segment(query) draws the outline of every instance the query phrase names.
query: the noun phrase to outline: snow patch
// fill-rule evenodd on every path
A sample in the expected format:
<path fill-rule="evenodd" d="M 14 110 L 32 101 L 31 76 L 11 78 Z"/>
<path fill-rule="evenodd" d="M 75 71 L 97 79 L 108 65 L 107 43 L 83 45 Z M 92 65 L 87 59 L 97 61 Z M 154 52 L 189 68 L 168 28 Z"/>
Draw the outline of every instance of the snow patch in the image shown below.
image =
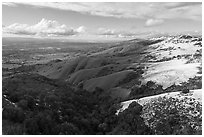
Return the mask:
<path fill-rule="evenodd" d="M 185 65 L 186 61 L 185 59 L 181 59 L 179 60 L 175 59 L 173 60 L 150 64 L 148 65 L 148 69 L 143 75 L 144 80 L 143 82 L 145 83 L 149 81 L 153 81 L 157 83 L 158 84 L 163 86 L 163 89 L 165 89 L 175 84 L 176 85 L 180 85 L 180 83 L 188 81 L 189 79 L 195 77 L 199 71 L 198 67 L 201 66 L 201 63 L 196 63 L 186 64 Z"/>
<path fill-rule="evenodd" d="M 121 108 L 117 110 L 116 115 L 117 115 L 121 112 L 122 112 L 129 107 L 129 106 L 132 102 L 136 102 L 143 106 L 144 105 L 152 100 L 155 100 L 159 98 L 160 97 L 165 97 L 169 98 L 171 97 L 180 99 L 187 98 L 193 98 L 201 103 L 202 103 L 202 89 L 197 89 L 195 90 L 190 90 L 190 92 L 186 94 L 183 94 L 181 91 L 168 93 L 164 93 L 157 95 L 146 97 L 138 99 L 135 99 L 127 101 L 121 103 Z"/>
<path fill-rule="evenodd" d="M 175 39 L 171 40 L 168 40 L 160 42 L 161 43 L 154 44 L 149 47 L 151 47 L 154 49 L 149 51 L 152 53 L 150 54 L 156 57 L 158 61 L 159 60 L 165 58 L 171 58 L 175 56 L 176 58 L 179 54 L 180 56 L 185 55 L 193 55 L 197 52 L 196 51 L 201 49 L 202 47 L 195 45 L 196 41 L 195 42 L 191 42 L 188 40 L 182 40 Z"/>

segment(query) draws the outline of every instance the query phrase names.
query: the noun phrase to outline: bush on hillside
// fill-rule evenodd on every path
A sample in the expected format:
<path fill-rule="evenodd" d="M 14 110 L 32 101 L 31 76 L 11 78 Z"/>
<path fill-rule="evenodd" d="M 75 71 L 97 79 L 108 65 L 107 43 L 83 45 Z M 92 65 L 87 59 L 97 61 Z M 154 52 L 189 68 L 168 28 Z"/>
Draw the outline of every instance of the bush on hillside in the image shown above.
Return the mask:
<path fill-rule="evenodd" d="M 143 108 L 142 116 L 144 119 L 146 124 L 152 131 L 153 129 L 154 134 L 171 135 L 175 135 L 179 134 L 182 135 L 187 134 L 185 135 L 198 134 L 202 134 L 202 106 L 199 102 L 192 98 L 180 98 L 182 99 L 175 98 L 169 97 L 171 98 L 161 97 L 159 98 L 151 101 L 145 104 Z"/>
<path fill-rule="evenodd" d="M 119 118 L 118 123 L 118 124 L 113 130 L 110 134 L 125 135 L 146 135 L 151 134 L 151 132 L 149 128 L 145 124 L 143 119 L 140 115 L 142 111 L 142 106 L 135 102 L 134 102 L 129 105 L 128 109 L 125 110 L 121 113 L 119 113 L 118 118 Z"/>

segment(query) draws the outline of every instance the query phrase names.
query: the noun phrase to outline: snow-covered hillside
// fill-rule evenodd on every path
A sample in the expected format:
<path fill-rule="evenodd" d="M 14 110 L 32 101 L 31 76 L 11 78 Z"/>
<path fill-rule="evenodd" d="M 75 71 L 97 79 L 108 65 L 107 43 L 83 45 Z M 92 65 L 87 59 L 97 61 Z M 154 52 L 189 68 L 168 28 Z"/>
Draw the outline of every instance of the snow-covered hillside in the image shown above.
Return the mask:
<path fill-rule="evenodd" d="M 118 114 L 128 108 L 128 107 L 132 102 L 136 102 L 143 106 L 147 103 L 152 102 L 150 101 L 157 100 L 159 98 L 164 98 L 164 97 L 168 98 L 172 97 L 173 98 L 181 99 L 186 98 L 192 98 L 201 103 L 202 103 L 202 89 L 199 89 L 195 90 L 190 90 L 190 92 L 186 94 L 185 94 L 180 91 L 168 93 L 159 94 L 159 95 L 150 96 L 138 99 L 129 100 L 121 103 L 121 108 L 115 113 Z"/>
<path fill-rule="evenodd" d="M 163 86 L 163 89 L 165 89 L 173 85 L 173 84 L 178 85 L 183 82 L 185 82 L 189 80 L 189 78 L 192 78 L 196 76 L 200 76 L 200 68 L 202 68 L 202 62 L 201 60 L 202 56 L 201 51 L 202 53 L 202 43 L 201 38 L 188 36 L 174 36 L 170 37 L 167 37 L 163 38 L 162 36 L 163 41 L 155 44 L 150 45 L 148 50 L 147 51 L 152 58 L 148 61 L 152 63 L 146 64 L 146 69 L 144 74 L 143 75 L 144 79 L 143 81 L 144 83 L 148 81 L 153 81 Z"/>
<path fill-rule="evenodd" d="M 147 81 L 152 81 L 159 85 L 161 85 L 163 89 L 169 88 L 173 85 L 181 85 L 185 82 L 188 84 L 189 79 L 192 79 L 199 76 L 202 80 L 202 38 L 189 36 L 183 35 L 185 36 L 179 36 L 152 38 L 155 40 L 164 40 L 158 43 L 150 45 L 146 52 L 147 52 L 146 57 L 150 57 L 148 61 L 144 63 L 145 67 L 143 75 L 142 84 L 149 82 Z M 148 119 L 146 115 L 151 116 L 153 118 L 155 114 L 150 114 L 153 112 L 148 112 L 148 109 L 146 109 L 146 106 L 154 107 L 154 103 L 156 102 L 161 105 L 160 102 L 165 101 L 172 101 L 171 97 L 172 98 L 178 101 L 178 106 L 181 105 L 182 107 L 178 107 L 179 112 L 181 108 L 190 108 L 194 110 L 188 113 L 197 113 L 195 115 L 193 114 L 190 116 L 203 116 L 196 110 L 198 106 L 196 104 L 202 105 L 202 89 L 194 89 L 189 91 L 191 92 L 185 94 L 181 91 L 177 91 L 173 90 L 168 93 L 163 93 L 140 98 L 138 99 L 133 99 L 121 102 L 121 106 L 116 113 L 116 115 L 128 108 L 132 102 L 136 102 L 144 107 L 143 113 L 144 119 Z M 167 105 L 166 107 L 171 107 L 171 105 L 169 106 Z M 148 126 L 151 127 L 151 125 Z"/>

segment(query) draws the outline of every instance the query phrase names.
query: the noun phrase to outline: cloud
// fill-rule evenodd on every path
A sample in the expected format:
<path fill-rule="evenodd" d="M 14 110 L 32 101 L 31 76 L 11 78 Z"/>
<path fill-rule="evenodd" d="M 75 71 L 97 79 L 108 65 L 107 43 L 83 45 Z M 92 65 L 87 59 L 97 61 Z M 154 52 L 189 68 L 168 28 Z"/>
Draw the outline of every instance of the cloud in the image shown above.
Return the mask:
<path fill-rule="evenodd" d="M 164 4 L 166 3 L 160 3 L 164 5 L 164 7 L 171 9 L 183 7 L 190 6 L 199 5 L 202 3 L 196 2 L 172 2 L 168 3 Z"/>
<path fill-rule="evenodd" d="M 17 4 L 10 2 L 3 2 L 2 5 L 13 7 L 16 7 L 17 5 Z"/>
<path fill-rule="evenodd" d="M 80 26 L 80 27 L 76 29 L 76 32 L 80 33 L 84 33 L 86 31 L 86 27 L 82 26 Z"/>
<path fill-rule="evenodd" d="M 145 35 L 148 33 L 146 32 L 133 32 L 129 31 L 125 30 L 127 31 L 122 31 L 111 29 L 103 28 L 99 28 L 97 32 L 97 35 L 108 37 L 127 38 L 134 38 L 141 35 Z"/>
<path fill-rule="evenodd" d="M 100 35 L 105 35 L 114 36 L 118 35 L 118 31 L 117 33 L 115 30 L 103 28 L 99 28 L 97 34 Z"/>
<path fill-rule="evenodd" d="M 71 28 L 68 28 L 65 24 L 61 25 L 56 21 L 54 20 L 47 20 L 43 18 L 40 22 L 34 25 L 28 26 L 30 25 L 24 24 L 14 23 L 14 24 L 7 26 L 3 27 L 3 33 L 11 34 L 26 35 L 46 36 L 69 36 L 74 35 L 85 32 L 85 28 L 84 26 L 80 26 L 80 27 L 75 29 Z"/>
<path fill-rule="evenodd" d="M 80 3 L 78 2 L 74 3 L 68 2 L 64 3 L 62 2 L 42 3 L 38 2 L 36 3 L 31 2 L 27 3 L 12 3 L 9 5 L 16 4 L 22 4 L 29 5 L 41 8 L 52 8 L 62 10 L 66 10 L 78 12 L 84 14 L 109 17 L 124 18 L 138 18 L 147 19 L 152 18 L 163 19 L 184 18 L 186 19 L 201 20 L 202 14 L 202 3 L 200 2 L 184 3 L 186 2 L 164 2 L 160 3 L 156 2 L 153 3 L 149 2 L 143 2 L 145 3 L 139 2 L 112 2 L 104 3 L 100 2 L 94 3 L 95 2 Z"/>
<path fill-rule="evenodd" d="M 148 19 L 145 24 L 145 26 L 149 26 L 148 27 L 162 24 L 164 21 L 165 20 L 159 19 Z"/>

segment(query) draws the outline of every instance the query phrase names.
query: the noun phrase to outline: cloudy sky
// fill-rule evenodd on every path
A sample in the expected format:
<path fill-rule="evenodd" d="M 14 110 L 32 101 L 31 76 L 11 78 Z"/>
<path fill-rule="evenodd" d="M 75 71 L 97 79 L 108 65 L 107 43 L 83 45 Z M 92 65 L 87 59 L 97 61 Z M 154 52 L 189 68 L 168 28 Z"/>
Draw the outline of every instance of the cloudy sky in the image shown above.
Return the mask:
<path fill-rule="evenodd" d="M 61 38 L 82 39 L 121 39 L 126 38 L 128 39 L 158 34 L 170 34 L 193 33 L 201 33 L 202 29 L 202 4 L 197 2 L 197 3 L 138 3 L 123 3 L 125 2 L 117 3 L 61 3 L 36 3 L 2 3 L 2 12 L 3 36 L 8 36 L 43 37 Z"/>

